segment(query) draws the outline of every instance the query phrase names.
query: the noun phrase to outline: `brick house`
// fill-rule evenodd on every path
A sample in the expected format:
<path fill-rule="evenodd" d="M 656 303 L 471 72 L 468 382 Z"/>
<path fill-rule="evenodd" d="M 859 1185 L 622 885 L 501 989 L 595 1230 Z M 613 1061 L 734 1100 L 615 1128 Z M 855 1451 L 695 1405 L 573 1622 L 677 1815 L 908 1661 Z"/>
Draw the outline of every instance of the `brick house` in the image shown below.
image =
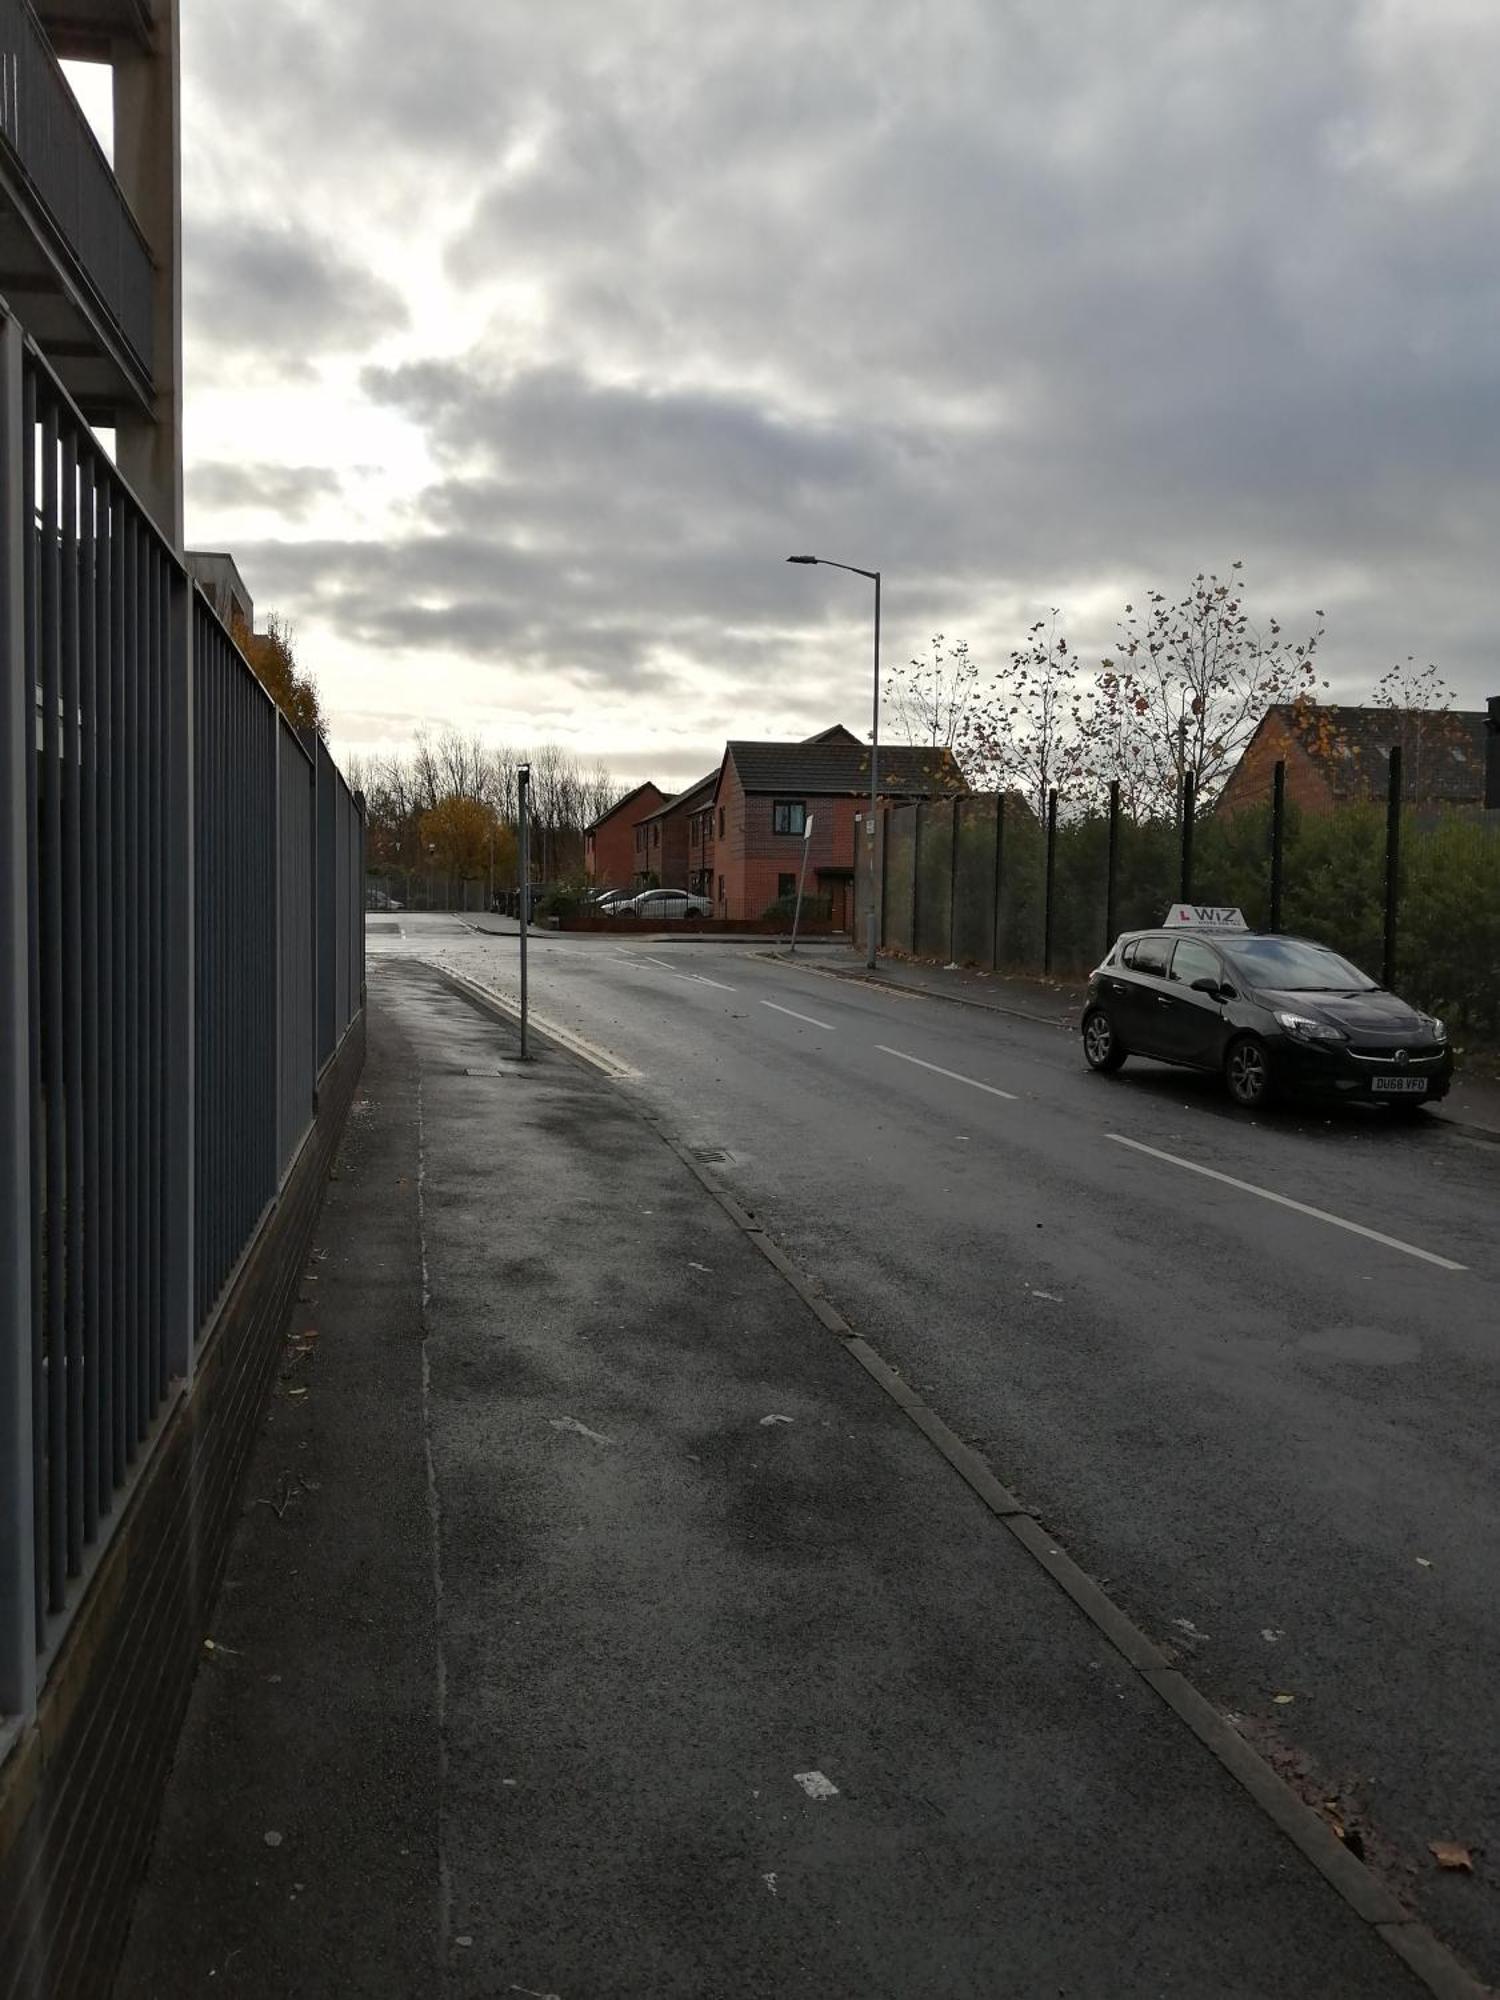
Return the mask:
<path fill-rule="evenodd" d="M 710 803 L 719 772 L 717 768 L 637 821 L 635 847 L 639 887 L 695 889 L 695 877 L 704 874 L 700 818 Z"/>
<path fill-rule="evenodd" d="M 737 919 L 758 919 L 773 902 L 795 893 L 807 818 L 814 822 L 808 857 L 807 894 L 829 897 L 834 924 L 847 929 L 853 917 L 856 821 L 869 807 L 870 750 L 846 729 L 838 726 L 804 742 L 728 742 L 712 796 L 712 898 L 717 915 Z M 878 780 L 882 800 L 901 801 L 959 794 L 967 789 L 952 752 L 924 747 L 881 746 Z"/>
<path fill-rule="evenodd" d="M 1487 802 L 1487 770 L 1491 789 L 1500 789 L 1500 699 L 1495 700 L 1489 717 L 1482 711 L 1422 710 L 1306 704 L 1280 704 L 1267 710 L 1220 793 L 1215 810 L 1229 814 L 1271 799 L 1275 763 L 1286 760 L 1286 800 L 1305 813 L 1326 814 L 1343 805 L 1385 800 L 1387 793 L 1388 751 L 1397 743 L 1403 750 L 1403 792 L 1409 804 L 1427 808 L 1480 807 Z"/>
<path fill-rule="evenodd" d="M 590 882 L 602 887 L 626 888 L 634 882 L 636 846 L 634 835 L 637 821 L 644 815 L 656 811 L 669 798 L 653 782 L 647 781 L 636 787 L 612 808 L 584 829 L 585 872 Z"/>

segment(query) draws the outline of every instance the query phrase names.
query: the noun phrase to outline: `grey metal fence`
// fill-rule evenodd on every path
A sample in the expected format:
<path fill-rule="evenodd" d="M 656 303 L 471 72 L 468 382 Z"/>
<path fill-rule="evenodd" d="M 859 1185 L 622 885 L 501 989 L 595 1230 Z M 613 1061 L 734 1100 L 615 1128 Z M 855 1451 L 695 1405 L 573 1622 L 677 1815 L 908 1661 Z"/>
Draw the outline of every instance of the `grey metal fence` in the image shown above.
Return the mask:
<path fill-rule="evenodd" d="M 116 323 L 149 380 L 153 371 L 152 256 L 109 164 L 67 82 L 45 32 L 27 0 L 0 0 L 0 133 L 108 314 Z"/>
<path fill-rule="evenodd" d="M 38 1669 L 143 1452 L 194 1365 L 194 1349 L 313 1122 L 317 1078 L 362 1006 L 363 813 L 321 745 L 298 740 L 16 322 L 0 318 L 0 1213 L 0 1733 L 34 1704 Z M 323 963 L 332 969 L 331 998 L 319 1005 Z"/>

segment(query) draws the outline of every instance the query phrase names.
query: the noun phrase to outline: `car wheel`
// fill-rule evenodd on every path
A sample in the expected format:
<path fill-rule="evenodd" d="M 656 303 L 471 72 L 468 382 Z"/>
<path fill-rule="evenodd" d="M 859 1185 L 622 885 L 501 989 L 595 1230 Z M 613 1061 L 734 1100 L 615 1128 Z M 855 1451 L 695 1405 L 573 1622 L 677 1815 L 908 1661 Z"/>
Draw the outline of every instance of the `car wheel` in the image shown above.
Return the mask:
<path fill-rule="evenodd" d="M 1108 1015 L 1101 1009 L 1095 1008 L 1086 1013 L 1082 1025 L 1083 1047 L 1087 1063 L 1094 1070 L 1106 1073 L 1117 1071 L 1126 1059 L 1127 1051 L 1118 1036 Z"/>
<path fill-rule="evenodd" d="M 1225 1055 L 1224 1075 L 1229 1094 L 1237 1104 L 1246 1109 L 1258 1109 L 1267 1104 L 1273 1094 L 1269 1060 L 1264 1044 L 1253 1035 L 1241 1035 L 1231 1043 Z"/>

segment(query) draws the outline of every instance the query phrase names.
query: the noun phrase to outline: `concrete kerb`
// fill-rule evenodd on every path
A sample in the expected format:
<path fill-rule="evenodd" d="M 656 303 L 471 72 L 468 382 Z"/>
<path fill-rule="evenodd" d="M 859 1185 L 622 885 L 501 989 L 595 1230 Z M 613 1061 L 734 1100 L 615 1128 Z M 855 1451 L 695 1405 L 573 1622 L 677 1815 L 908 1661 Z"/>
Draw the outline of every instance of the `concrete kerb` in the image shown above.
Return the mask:
<path fill-rule="evenodd" d="M 630 1106 L 784 1279 L 822 1326 L 892 1400 L 1126 1664 L 1161 1700 L 1339 1895 L 1355 1916 L 1372 1928 L 1436 2000 L 1493 2000 L 1492 1991 L 1467 1971 L 1440 1940 L 1405 1909 L 1368 1866 L 1354 1855 L 1313 1808 L 1304 1803 L 1225 1717 L 1176 1670 L 1147 1636 L 1004 1485 L 977 1451 L 965 1444 L 891 1365 L 842 1318 L 816 1285 L 768 1235 L 759 1220 L 718 1186 L 707 1168 L 657 1119 L 632 1098 Z M 436 964 L 432 970 L 469 1003 L 514 1025 L 518 1011 L 503 997 Z M 561 1052 L 617 1085 L 625 1079 L 585 1045 L 570 1046 L 542 1027 L 537 1031 Z"/>

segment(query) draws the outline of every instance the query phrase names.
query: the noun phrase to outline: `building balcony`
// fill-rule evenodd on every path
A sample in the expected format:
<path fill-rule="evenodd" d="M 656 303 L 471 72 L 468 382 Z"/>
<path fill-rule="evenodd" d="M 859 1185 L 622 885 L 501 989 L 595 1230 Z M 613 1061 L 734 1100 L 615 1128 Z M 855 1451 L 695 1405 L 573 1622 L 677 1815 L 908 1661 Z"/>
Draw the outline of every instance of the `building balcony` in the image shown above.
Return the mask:
<path fill-rule="evenodd" d="M 0 289 L 80 406 L 95 421 L 114 422 L 124 410 L 150 411 L 154 385 L 154 265 L 150 249 L 59 64 L 58 53 L 110 59 L 120 42 L 140 47 L 151 33 L 151 14 L 143 0 L 75 0 L 71 7 L 47 9 L 47 26 L 26 0 L 0 0 Z"/>

